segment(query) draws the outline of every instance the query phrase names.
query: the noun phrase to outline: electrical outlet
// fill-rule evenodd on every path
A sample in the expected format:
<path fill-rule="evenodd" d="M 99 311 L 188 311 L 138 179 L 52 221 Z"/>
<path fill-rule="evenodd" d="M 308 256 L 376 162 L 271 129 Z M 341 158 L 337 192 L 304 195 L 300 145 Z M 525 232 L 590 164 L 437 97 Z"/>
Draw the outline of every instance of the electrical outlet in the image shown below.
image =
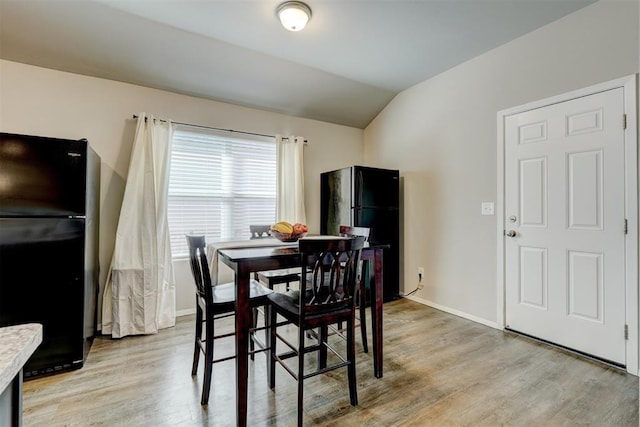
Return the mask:
<path fill-rule="evenodd" d="M 423 280 L 424 274 L 424 268 L 422 267 L 418 267 L 418 289 L 422 289 L 423 287 L 422 278 Z"/>
<path fill-rule="evenodd" d="M 492 202 L 482 202 L 481 205 L 481 215 L 490 215 L 488 216 L 494 215 L 494 203 Z"/>

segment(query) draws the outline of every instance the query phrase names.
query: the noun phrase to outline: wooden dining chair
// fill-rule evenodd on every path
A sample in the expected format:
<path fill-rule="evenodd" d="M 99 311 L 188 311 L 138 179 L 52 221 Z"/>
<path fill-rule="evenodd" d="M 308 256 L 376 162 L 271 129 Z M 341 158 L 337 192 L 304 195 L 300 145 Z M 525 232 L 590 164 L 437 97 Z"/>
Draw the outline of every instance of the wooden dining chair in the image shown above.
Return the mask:
<path fill-rule="evenodd" d="M 350 403 L 354 406 L 358 405 L 357 393 L 354 328 L 355 306 L 354 292 L 356 285 L 358 265 L 364 240 L 361 236 L 348 239 L 301 239 L 298 244 L 301 255 L 301 284 L 306 283 L 306 288 L 285 293 L 274 292 L 268 296 L 272 308 L 270 318 L 271 331 L 269 380 L 271 389 L 275 388 L 275 364 L 279 364 L 297 380 L 298 427 L 303 425 L 303 400 L 304 380 L 335 369 L 346 367 L 348 371 L 348 376 Z M 328 326 L 340 322 L 346 322 L 346 356 L 340 353 L 328 343 L 327 336 Z M 291 324 L 298 326 L 297 345 L 289 341 L 277 328 Z M 312 372 L 305 373 L 305 354 L 317 352 L 318 368 Z M 320 329 L 320 339 L 313 345 L 305 346 L 306 330 Z M 336 355 L 339 361 L 327 367 L 327 350 Z M 284 360 L 297 356 L 297 369 L 289 366 Z M 288 351 L 279 354 L 277 350 L 278 340 L 286 345 Z M 285 320 L 277 324 L 277 315 L 282 316 Z"/>
<path fill-rule="evenodd" d="M 213 287 L 206 254 L 205 236 L 186 235 L 187 243 L 188 243 L 190 264 L 196 287 L 196 316 L 194 352 L 192 370 L 192 376 L 196 376 L 201 352 L 204 356 L 204 376 L 201 400 L 201 405 L 208 405 L 212 375 L 212 364 L 235 358 L 234 355 L 214 359 L 214 341 L 220 338 L 235 336 L 235 332 L 215 334 L 215 322 L 223 318 L 233 316 L 235 312 L 235 283 L 218 284 Z M 252 279 L 250 286 L 250 307 L 253 308 L 269 304 L 268 295 L 273 292 Z M 255 332 L 261 328 L 253 328 L 250 332 L 251 353 L 268 350 L 266 336 L 263 343 L 257 338 Z M 259 349 L 255 350 L 254 343 L 258 343 Z M 255 326 L 252 318 L 251 324 Z"/>
<path fill-rule="evenodd" d="M 251 225 L 249 226 L 251 235 L 250 239 L 258 239 L 262 238 L 271 237 L 270 229 L 270 225 Z"/>
<path fill-rule="evenodd" d="M 364 353 L 368 353 L 368 345 L 366 323 L 366 282 L 365 278 L 368 277 L 368 272 L 369 264 L 358 270 L 362 272 L 358 280 L 356 296 L 356 302 L 358 306 L 358 320 L 360 325 L 363 348 Z M 370 228 L 366 227 L 359 227 L 340 225 L 339 230 L 339 235 L 348 237 L 355 236 L 363 236 L 366 242 L 368 241 L 370 233 Z M 337 326 L 341 329 L 341 324 Z"/>
<path fill-rule="evenodd" d="M 268 288 L 273 290 L 276 285 L 285 284 L 287 292 L 289 290 L 291 283 L 299 282 L 300 278 L 299 269 L 279 269 L 277 270 L 262 271 L 254 272 L 254 279 L 266 285 Z M 271 238 L 270 229 L 270 225 L 250 225 L 251 239 Z"/>

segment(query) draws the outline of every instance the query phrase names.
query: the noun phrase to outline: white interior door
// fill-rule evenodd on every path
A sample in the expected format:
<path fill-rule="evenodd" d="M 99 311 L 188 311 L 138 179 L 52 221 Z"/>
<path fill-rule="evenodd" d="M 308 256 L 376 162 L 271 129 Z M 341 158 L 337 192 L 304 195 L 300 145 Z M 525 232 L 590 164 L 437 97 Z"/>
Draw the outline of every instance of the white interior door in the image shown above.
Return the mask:
<path fill-rule="evenodd" d="M 508 328 L 620 364 L 626 364 L 625 317 L 625 164 L 623 120 L 624 108 L 623 88 L 617 88 L 505 117 L 505 230 L 505 323 Z"/>

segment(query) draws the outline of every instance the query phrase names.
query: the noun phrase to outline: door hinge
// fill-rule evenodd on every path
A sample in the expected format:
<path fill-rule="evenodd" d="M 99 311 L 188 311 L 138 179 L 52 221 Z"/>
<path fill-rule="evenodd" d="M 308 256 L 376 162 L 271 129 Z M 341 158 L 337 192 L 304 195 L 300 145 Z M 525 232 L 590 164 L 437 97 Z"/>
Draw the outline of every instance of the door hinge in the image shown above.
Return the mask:
<path fill-rule="evenodd" d="M 624 326 L 624 339 L 627 340 L 628 340 L 629 333 L 628 332 L 628 326 L 626 323 Z"/>
<path fill-rule="evenodd" d="M 623 114 L 623 129 L 626 129 L 627 127 L 627 115 L 625 114 Z"/>
<path fill-rule="evenodd" d="M 624 233 L 625 235 L 628 234 L 628 221 L 626 218 L 624 221 Z"/>

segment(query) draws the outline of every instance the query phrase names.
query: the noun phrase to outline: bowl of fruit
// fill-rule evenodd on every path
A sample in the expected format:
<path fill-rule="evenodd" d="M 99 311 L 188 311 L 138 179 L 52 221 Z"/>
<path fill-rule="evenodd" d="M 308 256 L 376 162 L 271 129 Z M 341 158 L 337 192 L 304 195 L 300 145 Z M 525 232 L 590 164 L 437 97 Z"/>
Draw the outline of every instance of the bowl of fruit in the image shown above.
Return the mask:
<path fill-rule="evenodd" d="M 292 224 L 285 221 L 281 221 L 271 226 L 270 230 L 272 236 L 283 242 L 294 242 L 303 237 L 307 234 L 308 228 L 306 224 L 300 223 L 296 223 Z"/>

